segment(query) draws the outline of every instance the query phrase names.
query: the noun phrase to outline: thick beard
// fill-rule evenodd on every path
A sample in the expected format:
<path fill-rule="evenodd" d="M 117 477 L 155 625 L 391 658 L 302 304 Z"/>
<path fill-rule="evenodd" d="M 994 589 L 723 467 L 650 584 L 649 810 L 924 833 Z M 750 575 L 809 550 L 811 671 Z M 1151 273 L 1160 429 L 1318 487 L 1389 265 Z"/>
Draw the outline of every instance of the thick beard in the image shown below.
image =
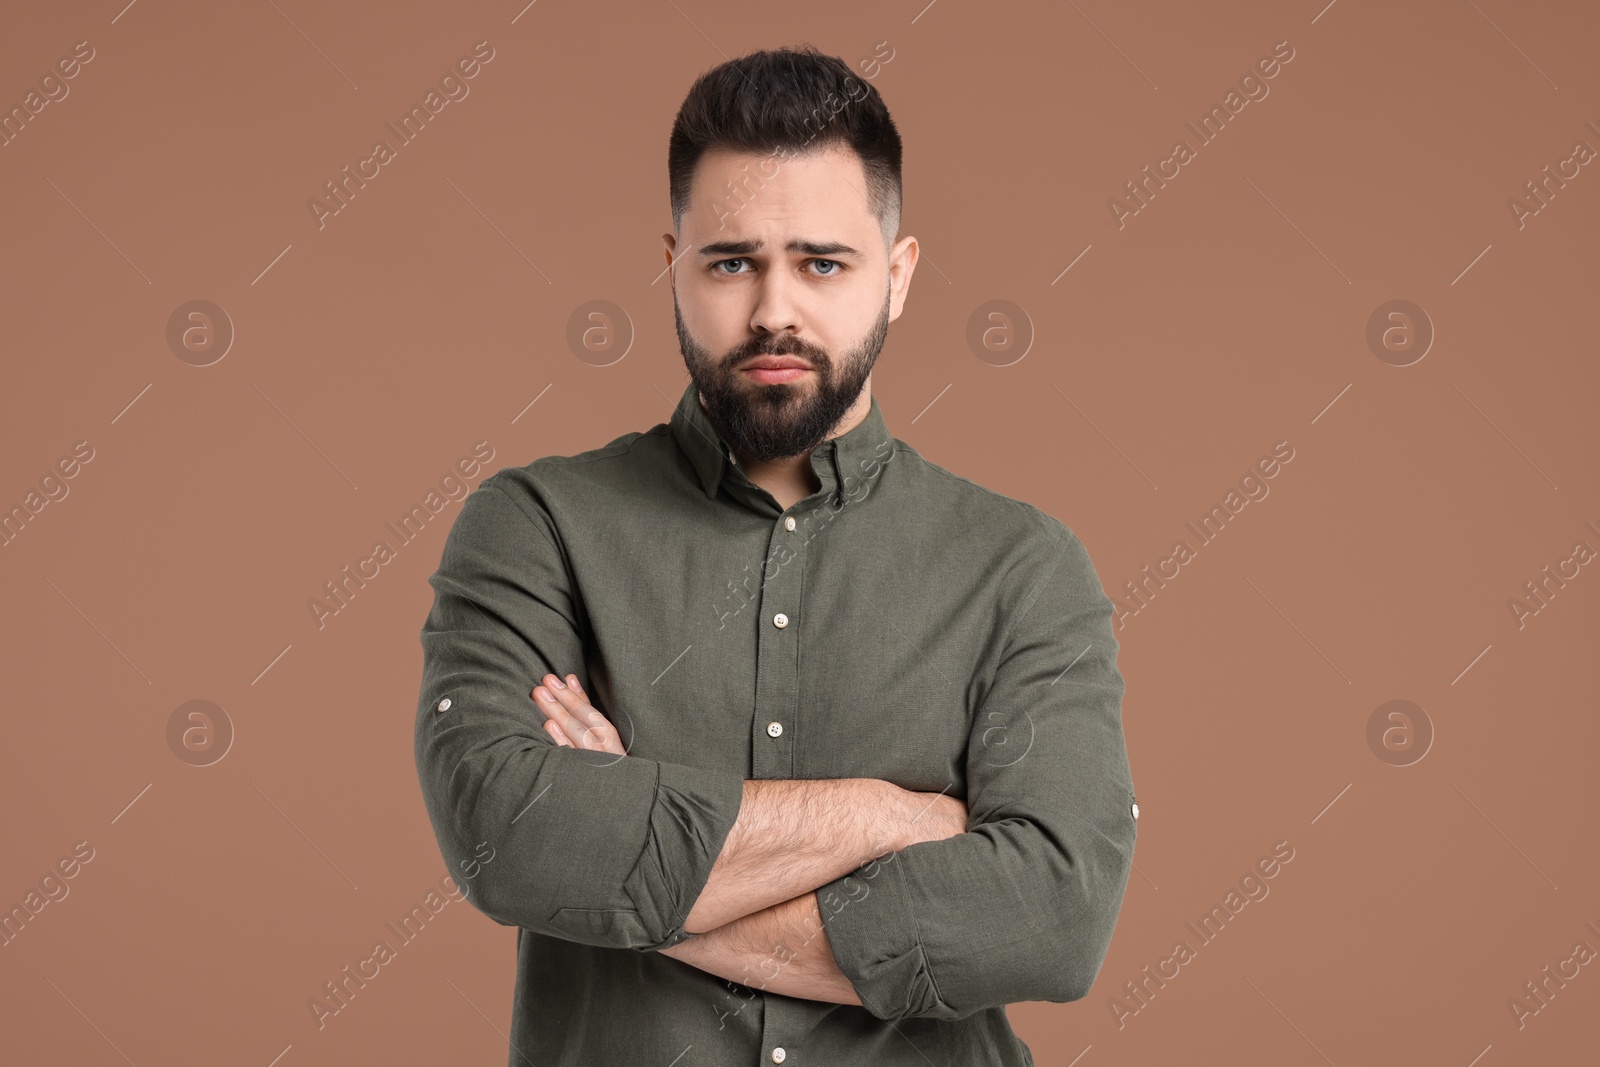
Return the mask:
<path fill-rule="evenodd" d="M 796 456 L 816 448 L 842 419 L 858 398 L 885 342 L 889 320 L 890 300 L 887 290 L 880 316 L 861 343 L 844 358 L 839 368 L 827 353 L 789 335 L 752 339 L 719 360 L 692 338 L 686 330 L 675 292 L 673 296 L 676 327 L 681 351 L 693 383 L 704 400 L 709 418 L 736 452 L 761 462 Z M 816 371 L 817 385 L 813 393 L 808 386 L 785 383 L 750 384 L 735 367 L 762 353 L 797 356 L 808 361 Z"/>

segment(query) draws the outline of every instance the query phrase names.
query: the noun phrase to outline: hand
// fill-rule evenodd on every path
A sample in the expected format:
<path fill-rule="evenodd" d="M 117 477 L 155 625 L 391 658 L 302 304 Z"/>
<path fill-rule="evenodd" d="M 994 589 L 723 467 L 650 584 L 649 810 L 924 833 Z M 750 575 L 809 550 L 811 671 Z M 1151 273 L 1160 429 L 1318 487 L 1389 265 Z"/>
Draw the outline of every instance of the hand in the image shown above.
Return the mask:
<path fill-rule="evenodd" d="M 903 848 L 916 843 L 942 840 L 968 831 L 969 810 L 963 801 L 944 793 L 918 792 L 904 791 L 902 809 L 903 835 L 897 847 Z"/>
<path fill-rule="evenodd" d="M 604 715 L 590 704 L 576 677 L 568 674 L 564 683 L 555 674 L 547 674 L 532 692 L 537 707 L 547 717 L 543 729 L 559 745 L 626 755 L 618 733 Z"/>

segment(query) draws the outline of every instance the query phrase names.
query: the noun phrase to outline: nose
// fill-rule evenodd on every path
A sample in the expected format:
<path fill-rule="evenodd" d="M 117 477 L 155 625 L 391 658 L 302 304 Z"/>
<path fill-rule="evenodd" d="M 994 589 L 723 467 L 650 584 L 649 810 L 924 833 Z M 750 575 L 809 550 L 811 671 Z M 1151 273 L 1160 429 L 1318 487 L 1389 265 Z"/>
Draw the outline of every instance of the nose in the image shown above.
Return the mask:
<path fill-rule="evenodd" d="M 750 327 L 759 334 L 774 335 L 798 331 L 802 325 L 794 286 L 801 283 L 784 275 L 782 271 L 770 271 L 758 283 L 756 302 L 751 314 Z"/>

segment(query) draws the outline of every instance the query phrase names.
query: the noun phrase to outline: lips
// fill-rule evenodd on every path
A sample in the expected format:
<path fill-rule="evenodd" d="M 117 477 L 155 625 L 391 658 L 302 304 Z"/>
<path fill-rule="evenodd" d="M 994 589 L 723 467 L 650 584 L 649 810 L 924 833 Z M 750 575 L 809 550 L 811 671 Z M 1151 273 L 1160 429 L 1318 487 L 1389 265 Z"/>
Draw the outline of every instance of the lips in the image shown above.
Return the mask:
<path fill-rule="evenodd" d="M 797 357 L 785 356 L 763 355 L 755 358 L 744 364 L 742 369 L 749 370 L 771 370 L 794 369 L 804 370 L 811 369 L 809 363 Z"/>

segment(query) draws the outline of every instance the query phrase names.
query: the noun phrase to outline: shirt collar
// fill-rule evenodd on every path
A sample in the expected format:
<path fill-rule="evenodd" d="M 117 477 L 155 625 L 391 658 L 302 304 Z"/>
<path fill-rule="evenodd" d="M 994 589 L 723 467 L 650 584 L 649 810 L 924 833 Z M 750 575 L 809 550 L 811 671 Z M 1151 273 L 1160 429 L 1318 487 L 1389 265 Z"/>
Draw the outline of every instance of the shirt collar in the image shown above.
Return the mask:
<path fill-rule="evenodd" d="M 821 443 L 810 454 L 811 464 L 821 483 L 821 492 L 831 492 L 836 502 L 843 504 L 847 478 L 853 491 L 858 480 L 874 481 L 893 448 L 893 443 L 876 396 L 871 396 L 869 412 L 860 423 L 844 434 Z M 729 445 L 701 407 L 696 386 L 692 381 L 684 391 L 670 420 L 670 429 L 680 448 L 688 458 L 708 498 L 715 498 L 724 479 L 734 472 L 743 477 Z"/>

